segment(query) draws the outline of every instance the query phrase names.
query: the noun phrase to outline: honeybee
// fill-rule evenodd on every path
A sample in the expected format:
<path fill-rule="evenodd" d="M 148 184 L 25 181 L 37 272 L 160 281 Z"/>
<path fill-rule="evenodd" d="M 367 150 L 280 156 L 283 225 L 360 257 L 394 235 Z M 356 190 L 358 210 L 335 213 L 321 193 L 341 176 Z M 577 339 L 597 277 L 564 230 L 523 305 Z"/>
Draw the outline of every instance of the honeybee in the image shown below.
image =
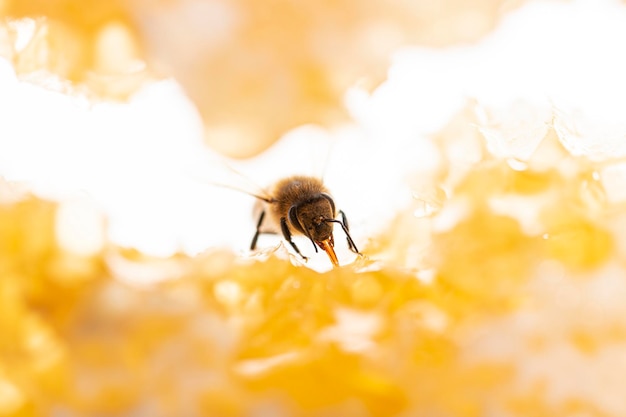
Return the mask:
<path fill-rule="evenodd" d="M 254 212 L 257 221 L 256 230 L 250 246 L 251 251 L 256 248 L 258 238 L 260 234 L 281 234 L 301 258 L 306 261 L 308 258 L 302 254 L 298 247 L 292 239 L 293 235 L 304 235 L 311 241 L 316 252 L 318 252 L 318 247 L 325 251 L 334 266 L 338 268 L 339 264 L 334 248 L 333 224 L 339 224 L 346 236 L 349 249 L 355 253 L 361 255 L 349 233 L 348 222 L 344 212 L 336 208 L 334 201 L 329 192 L 320 180 L 314 177 L 304 176 L 291 176 L 277 182 L 266 195 L 250 194 L 258 199 Z M 341 220 L 336 219 L 339 215 Z"/>

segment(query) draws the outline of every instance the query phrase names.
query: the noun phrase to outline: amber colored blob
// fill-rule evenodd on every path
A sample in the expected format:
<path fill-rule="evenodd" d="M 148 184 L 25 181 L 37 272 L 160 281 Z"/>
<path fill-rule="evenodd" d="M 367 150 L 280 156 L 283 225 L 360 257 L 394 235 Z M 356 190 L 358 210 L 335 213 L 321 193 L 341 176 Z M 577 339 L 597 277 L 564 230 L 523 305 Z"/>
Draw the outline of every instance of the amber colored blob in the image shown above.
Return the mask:
<path fill-rule="evenodd" d="M 457 187 L 457 192 L 466 194 L 472 198 L 481 199 L 488 196 L 505 195 L 529 195 L 538 194 L 547 191 L 553 187 L 558 187 L 562 180 L 560 174 L 555 170 L 538 171 L 530 170 L 524 170 L 520 171 L 511 168 L 507 162 L 500 160 L 496 161 L 488 161 L 476 165 L 473 170 L 466 175 Z"/>
<path fill-rule="evenodd" d="M 546 191 L 551 187 L 557 184 L 559 180 L 559 174 L 552 170 L 541 172 L 527 170 L 525 171 L 514 171 L 512 174 L 512 180 L 511 191 L 524 195 L 535 194 Z"/>
<path fill-rule="evenodd" d="M 562 262 L 570 267 L 580 269 L 587 269 L 596 267 L 606 261 L 610 256 L 614 248 L 614 242 L 610 232 L 600 225 L 596 224 L 570 207 L 558 207 L 546 214 L 547 233 L 544 237 L 547 251 L 549 255 Z"/>
<path fill-rule="evenodd" d="M 63 22 L 86 34 L 92 34 L 97 32 L 104 25 L 113 20 L 119 20 L 128 21 L 128 16 L 126 9 L 125 2 L 116 0 L 109 1 L 91 0 L 34 0 L 30 1 L 10 0 L 3 0 L 3 12 L 16 18 L 45 16 L 51 19 Z"/>
<path fill-rule="evenodd" d="M 484 209 L 480 209 L 461 221 L 452 230 L 434 237 L 433 243 L 435 252 L 444 257 L 435 262 L 439 265 L 438 272 L 442 284 L 455 294 L 489 304 L 499 305 L 510 301 L 509 294 L 514 294 L 524 282 L 532 265 L 532 240 L 523 234 L 517 221 L 509 217 L 493 214 Z"/>

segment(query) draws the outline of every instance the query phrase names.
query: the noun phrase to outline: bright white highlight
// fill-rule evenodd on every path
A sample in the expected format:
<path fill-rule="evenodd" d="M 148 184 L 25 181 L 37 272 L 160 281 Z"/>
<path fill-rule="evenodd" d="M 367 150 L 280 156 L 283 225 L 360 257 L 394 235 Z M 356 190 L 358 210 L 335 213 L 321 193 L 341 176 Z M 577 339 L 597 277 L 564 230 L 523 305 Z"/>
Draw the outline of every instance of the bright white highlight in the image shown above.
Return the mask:
<path fill-rule="evenodd" d="M 263 187 L 280 176 L 297 173 L 320 174 L 310 166 L 312 146 L 302 144 L 321 138 L 334 143 L 323 175 L 337 202 L 348 214 L 356 244 L 360 245 L 412 196 L 404 182 L 406 175 L 432 171 L 439 165 L 438 155 L 427 135 L 440 129 L 470 98 L 484 105 L 515 110 L 519 99 L 547 112 L 527 116 L 539 130 L 556 109 L 563 114 L 563 137 L 572 139 L 566 145 L 578 151 L 580 147 L 626 155 L 626 127 L 622 114 L 626 104 L 626 64 L 622 51 L 626 49 L 626 7 L 616 1 L 580 1 L 567 3 L 533 2 L 506 18 L 496 31 L 478 44 L 440 50 L 409 47 L 397 53 L 387 82 L 370 96 L 358 90 L 349 91 L 345 101 L 358 123 L 326 132 L 311 126 L 295 130 L 266 154 L 241 166 L 243 172 Z M 89 104 L 18 81 L 7 63 L 0 60 L 0 175 L 11 181 L 26 182 L 39 195 L 50 198 L 74 198 L 86 194 L 109 217 L 109 236 L 118 244 L 132 246 L 150 254 L 165 255 L 180 250 L 193 254 L 221 244 L 245 251 L 255 228 L 250 214 L 254 198 L 203 184 L 196 177 L 213 180 L 202 141 L 203 130 L 199 117 L 175 83 L 167 81 L 152 85 L 135 96 L 129 104 Z M 509 137 L 510 146 L 490 136 L 488 127 L 483 129 L 492 150 L 524 160 L 538 132 L 525 132 L 530 139 Z M 61 232 L 67 246 L 78 248 L 76 234 Z M 346 242 L 338 230 L 336 244 L 340 260 Z M 601 133 L 605 143 L 587 143 L 596 139 L 597 125 L 610 129 Z M 621 179 L 624 173 L 615 170 L 610 178 Z M 71 209 L 68 213 L 61 224 L 71 224 Z M 574 129 L 567 130 L 570 122 L 577 124 Z M 86 243 L 86 249 L 98 244 Z"/>

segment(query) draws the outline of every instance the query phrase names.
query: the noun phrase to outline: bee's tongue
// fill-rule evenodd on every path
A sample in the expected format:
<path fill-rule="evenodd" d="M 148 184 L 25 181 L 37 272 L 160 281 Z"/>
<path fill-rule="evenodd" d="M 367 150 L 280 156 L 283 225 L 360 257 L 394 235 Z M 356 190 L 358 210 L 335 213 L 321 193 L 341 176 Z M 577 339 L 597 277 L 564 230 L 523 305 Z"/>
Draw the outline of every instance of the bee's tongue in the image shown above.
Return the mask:
<path fill-rule="evenodd" d="M 317 245 L 326 252 L 334 266 L 338 268 L 339 265 L 337 257 L 333 248 L 333 242 L 330 238 L 322 241 L 316 241 Z"/>

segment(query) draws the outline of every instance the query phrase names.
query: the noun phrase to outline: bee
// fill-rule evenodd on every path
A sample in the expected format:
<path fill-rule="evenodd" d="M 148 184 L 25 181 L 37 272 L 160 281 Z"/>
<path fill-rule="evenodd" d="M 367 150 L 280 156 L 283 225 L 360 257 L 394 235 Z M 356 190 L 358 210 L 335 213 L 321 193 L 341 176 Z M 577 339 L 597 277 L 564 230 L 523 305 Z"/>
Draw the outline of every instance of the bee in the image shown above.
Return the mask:
<path fill-rule="evenodd" d="M 334 248 L 333 225 L 339 224 L 346 236 L 348 248 L 356 254 L 360 254 L 349 232 L 348 222 L 345 213 L 337 209 L 333 199 L 321 180 L 314 177 L 304 176 L 291 176 L 277 182 L 271 189 L 267 196 L 251 194 L 258 199 L 254 211 L 257 220 L 256 229 L 250 247 L 251 251 L 256 248 L 258 238 L 260 234 L 281 234 L 301 258 L 306 261 L 308 258 L 302 254 L 291 236 L 298 235 L 303 235 L 311 241 L 316 252 L 318 252 L 318 247 L 325 251 L 334 266 L 338 268 L 339 264 Z"/>

